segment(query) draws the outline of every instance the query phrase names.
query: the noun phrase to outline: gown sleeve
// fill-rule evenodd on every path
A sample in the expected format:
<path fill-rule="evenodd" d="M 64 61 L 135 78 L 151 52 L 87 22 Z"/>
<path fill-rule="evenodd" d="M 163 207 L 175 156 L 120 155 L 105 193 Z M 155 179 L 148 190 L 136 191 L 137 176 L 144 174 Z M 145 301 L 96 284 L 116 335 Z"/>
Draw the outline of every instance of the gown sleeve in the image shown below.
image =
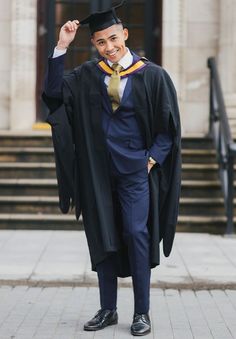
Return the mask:
<path fill-rule="evenodd" d="M 156 111 L 158 111 L 159 123 L 156 123 L 157 128 L 161 133 L 169 131 L 171 134 L 173 143 L 170 154 L 167 161 L 163 164 L 161 185 L 160 186 L 161 193 L 160 198 L 160 222 L 161 232 L 163 235 L 163 249 L 165 256 L 169 256 L 173 243 L 176 227 L 178 215 L 181 180 L 181 132 L 180 117 L 176 91 L 172 81 L 167 72 L 163 70 L 162 76 L 158 91 L 159 97 L 158 104 L 156 107 Z"/>
<path fill-rule="evenodd" d="M 73 72 L 67 78 L 67 82 L 63 76 L 64 64 L 64 56 L 56 58 L 49 58 L 48 70 L 45 79 L 44 90 L 42 97 L 49 110 L 49 114 L 46 120 L 51 126 L 54 151 L 58 186 L 59 200 L 59 206 L 63 214 L 64 213 L 68 213 L 70 206 L 74 207 L 74 182 L 75 160 L 75 154 L 73 132 L 73 112 L 74 100 L 71 88 L 68 80 L 74 78 Z"/>

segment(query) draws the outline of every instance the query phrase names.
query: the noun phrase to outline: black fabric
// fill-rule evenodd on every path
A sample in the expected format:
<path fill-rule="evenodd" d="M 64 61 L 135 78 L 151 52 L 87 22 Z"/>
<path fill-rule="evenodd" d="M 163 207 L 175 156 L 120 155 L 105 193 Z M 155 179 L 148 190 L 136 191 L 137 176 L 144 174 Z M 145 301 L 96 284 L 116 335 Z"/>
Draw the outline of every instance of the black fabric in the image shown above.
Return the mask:
<path fill-rule="evenodd" d="M 89 26 L 91 34 L 95 32 L 100 31 L 109 27 L 115 24 L 117 24 L 121 23 L 121 20 L 117 17 L 116 12 L 115 10 L 123 5 L 124 1 L 122 1 L 119 5 L 115 6 L 108 10 L 104 11 L 96 12 L 91 14 L 86 18 L 80 21 L 80 24 L 83 25 L 89 24 Z"/>
<path fill-rule="evenodd" d="M 72 135 L 67 116 L 64 113 L 65 111 L 62 105 L 59 106 L 55 105 L 55 98 L 50 100 L 44 96 L 45 100 L 53 106 L 57 108 L 57 114 L 49 115 L 47 122 L 52 126 L 52 136 L 55 154 L 56 170 L 57 178 L 58 182 L 59 200 L 59 204 L 60 208 L 63 213 L 67 213 L 70 206 L 73 207 L 74 205 L 74 180 L 75 158 L 74 145 Z M 77 200 L 77 210 L 80 212 L 79 200 Z"/>
<path fill-rule="evenodd" d="M 57 168 L 58 181 L 60 196 L 60 205 L 69 209 L 68 202 L 68 194 L 75 202 L 77 219 L 81 210 L 92 263 L 92 269 L 96 271 L 96 265 L 116 251 L 120 277 L 131 275 L 127 257 L 127 249 L 121 238 L 121 220 L 119 210 L 119 205 L 112 196 L 112 187 L 109 172 L 109 160 L 101 124 L 102 96 L 100 83 L 102 74 L 95 61 L 85 63 L 64 78 L 63 90 L 64 104 L 54 111 L 55 101 L 51 107 L 48 101 L 48 105 L 51 110 L 48 120 L 52 127 Z M 161 67 L 147 61 L 148 66 L 132 75 L 132 84 L 136 115 L 141 131 L 145 138 L 146 148 L 150 148 L 156 135 L 166 131 L 170 132 L 173 140 L 173 148 L 161 168 L 154 166 L 149 175 L 151 200 L 148 227 L 151 237 L 150 266 L 154 267 L 160 263 L 159 242 L 163 239 L 163 248 L 165 256 L 169 256 L 172 247 L 177 220 L 180 189 L 181 153 L 180 124 L 179 113 L 175 89 L 169 76 Z M 74 192 L 64 190 L 69 176 Z M 61 144 L 67 144 L 69 153 L 65 154 L 61 151 Z M 74 163 L 74 171 L 70 168 Z M 58 116 L 55 122 L 53 116 Z M 72 152 L 75 145 L 75 153 Z M 63 212 L 67 212 L 64 207 Z"/>

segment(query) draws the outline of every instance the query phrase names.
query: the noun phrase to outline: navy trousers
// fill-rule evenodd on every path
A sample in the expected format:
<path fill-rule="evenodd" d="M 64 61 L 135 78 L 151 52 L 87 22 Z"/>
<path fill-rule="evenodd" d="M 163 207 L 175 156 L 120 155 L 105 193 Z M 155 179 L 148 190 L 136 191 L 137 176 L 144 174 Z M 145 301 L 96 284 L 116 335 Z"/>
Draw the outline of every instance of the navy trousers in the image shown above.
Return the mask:
<path fill-rule="evenodd" d="M 123 226 L 122 232 L 123 238 L 128 248 L 129 263 L 130 263 L 134 295 L 134 312 L 140 313 L 147 313 L 149 309 L 150 277 L 151 270 L 149 257 L 150 253 L 149 247 L 149 235 L 147 227 L 147 223 L 149 208 L 149 191 L 148 172 L 147 168 L 142 169 L 132 174 L 122 175 L 117 172 L 113 166 L 112 173 L 112 177 L 121 207 Z M 112 255 L 97 266 L 97 270 L 99 285 L 101 309 L 115 309 L 117 301 L 117 277 L 115 255 Z"/>

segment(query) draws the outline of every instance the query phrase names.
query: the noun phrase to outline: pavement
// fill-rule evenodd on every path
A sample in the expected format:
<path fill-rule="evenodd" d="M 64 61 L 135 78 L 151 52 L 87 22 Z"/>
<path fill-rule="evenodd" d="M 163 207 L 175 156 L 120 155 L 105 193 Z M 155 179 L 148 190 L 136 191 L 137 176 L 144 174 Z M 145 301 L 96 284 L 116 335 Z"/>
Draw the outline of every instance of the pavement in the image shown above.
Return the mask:
<path fill-rule="evenodd" d="M 98 291 L 96 287 L 28 287 L 24 285 L 15 287 L 7 286 L 0 287 L 0 339 L 88 339 L 92 338 L 109 339 L 129 339 L 134 337 L 130 334 L 130 325 L 132 321 L 133 307 L 131 289 L 122 287 L 118 292 L 118 310 L 119 320 L 117 325 L 107 327 L 101 331 L 93 332 L 83 332 L 83 326 L 86 321 L 91 318 L 99 307 L 98 298 Z M 209 291 L 203 290 L 198 291 L 152 288 L 151 293 L 151 305 L 150 314 L 152 325 L 152 332 L 143 338 L 152 339 L 236 339 L 236 290 L 213 290 Z"/>
<path fill-rule="evenodd" d="M 133 338 L 130 333 L 133 311 L 133 299 L 130 278 L 120 279 L 118 293 L 118 308 L 119 320 L 118 324 L 96 332 L 83 332 L 83 324 L 92 317 L 99 307 L 99 303 L 96 273 L 91 272 L 90 263 L 84 231 L 56 231 L 0 230 L 0 339 L 85 339 L 89 338 L 118 339 Z M 152 270 L 152 279 L 150 314 L 152 325 L 152 332 L 144 338 L 163 339 L 236 339 L 236 236 L 226 237 L 217 235 L 186 233 L 177 233 L 172 252 L 169 258 L 165 258 L 161 252 L 161 265 Z"/>
<path fill-rule="evenodd" d="M 0 283 L 36 285 L 41 286 L 89 286 L 96 286 L 97 282 L 96 273 L 91 271 L 90 260 L 84 231 L 60 231 L 50 230 L 46 231 L 36 230 L 0 230 Z M 161 264 L 152 271 L 151 283 L 152 287 L 165 288 L 186 288 L 190 289 L 229 288 L 236 289 L 236 236 L 229 237 L 199 233 L 177 233 L 175 239 L 173 248 L 170 256 L 165 258 L 161 247 Z M 119 281 L 121 287 L 131 286 L 131 278 L 126 278 Z"/>

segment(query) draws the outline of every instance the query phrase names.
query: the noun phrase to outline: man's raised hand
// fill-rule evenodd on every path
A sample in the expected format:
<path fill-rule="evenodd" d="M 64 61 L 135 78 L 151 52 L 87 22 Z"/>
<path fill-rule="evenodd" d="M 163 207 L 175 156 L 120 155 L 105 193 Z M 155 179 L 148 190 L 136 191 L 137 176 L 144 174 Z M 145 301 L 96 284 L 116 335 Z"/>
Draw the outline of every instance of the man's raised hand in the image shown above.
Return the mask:
<path fill-rule="evenodd" d="M 65 49 L 69 47 L 70 43 L 74 40 L 77 30 L 78 29 L 80 25 L 78 20 L 72 20 L 74 21 L 69 21 L 67 22 L 61 27 L 59 35 L 59 39 L 56 48 L 59 49 Z"/>

